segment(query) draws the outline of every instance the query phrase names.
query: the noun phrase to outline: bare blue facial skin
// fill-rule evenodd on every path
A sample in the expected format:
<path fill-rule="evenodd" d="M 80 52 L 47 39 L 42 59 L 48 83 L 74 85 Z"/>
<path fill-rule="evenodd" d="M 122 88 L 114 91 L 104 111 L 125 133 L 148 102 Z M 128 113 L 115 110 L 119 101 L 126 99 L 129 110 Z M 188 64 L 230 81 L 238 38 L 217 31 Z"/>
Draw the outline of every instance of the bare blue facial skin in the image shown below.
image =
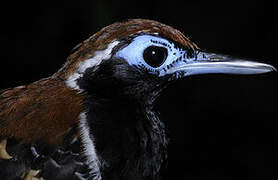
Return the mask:
<path fill-rule="evenodd" d="M 193 56 L 188 56 L 187 50 L 176 46 L 173 42 L 171 42 L 166 39 L 157 36 L 147 35 L 141 35 L 133 39 L 133 40 L 130 44 L 119 51 L 115 55 L 116 57 L 124 59 L 131 65 L 139 66 L 144 67 L 149 70 L 158 72 L 159 76 L 163 76 L 169 74 L 180 74 L 179 78 L 180 77 L 199 74 L 221 73 L 228 74 L 257 74 L 264 73 L 277 70 L 273 66 L 266 64 L 243 59 L 233 58 L 228 56 L 217 54 L 199 51 Z M 162 47 L 166 49 L 168 53 L 166 58 L 164 62 L 158 67 L 153 67 L 147 63 L 144 59 L 143 54 L 146 49 L 151 46 Z"/>

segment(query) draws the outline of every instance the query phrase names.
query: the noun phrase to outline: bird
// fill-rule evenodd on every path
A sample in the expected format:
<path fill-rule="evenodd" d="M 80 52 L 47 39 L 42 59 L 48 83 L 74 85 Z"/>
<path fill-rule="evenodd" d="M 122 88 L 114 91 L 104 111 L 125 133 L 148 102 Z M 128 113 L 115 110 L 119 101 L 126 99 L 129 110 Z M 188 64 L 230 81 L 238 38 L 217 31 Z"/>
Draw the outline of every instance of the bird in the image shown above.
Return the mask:
<path fill-rule="evenodd" d="M 259 74 L 277 70 L 272 65 L 204 51 L 178 30 L 157 21 L 144 19 L 130 19 L 123 21 L 116 22 L 102 29 L 75 47 L 62 67 L 50 77 L 44 78 L 30 84 L 6 89 L 0 91 L 0 180 L 7 180 L 102 180 L 158 180 L 162 178 L 161 172 L 167 165 L 167 148 L 169 140 L 165 123 L 160 120 L 157 114 L 153 109 L 157 99 L 168 85 L 192 75 L 216 73 L 233 74 Z"/>

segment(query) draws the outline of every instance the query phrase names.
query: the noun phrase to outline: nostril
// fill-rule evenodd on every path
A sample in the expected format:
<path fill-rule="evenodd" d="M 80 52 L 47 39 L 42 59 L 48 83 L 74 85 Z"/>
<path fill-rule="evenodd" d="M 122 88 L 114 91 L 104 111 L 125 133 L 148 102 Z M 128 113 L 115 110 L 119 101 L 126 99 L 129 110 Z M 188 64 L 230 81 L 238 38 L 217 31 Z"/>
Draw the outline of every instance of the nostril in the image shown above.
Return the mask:
<path fill-rule="evenodd" d="M 220 56 L 216 55 L 213 55 L 208 58 L 210 61 L 219 61 L 224 60 L 224 58 Z"/>

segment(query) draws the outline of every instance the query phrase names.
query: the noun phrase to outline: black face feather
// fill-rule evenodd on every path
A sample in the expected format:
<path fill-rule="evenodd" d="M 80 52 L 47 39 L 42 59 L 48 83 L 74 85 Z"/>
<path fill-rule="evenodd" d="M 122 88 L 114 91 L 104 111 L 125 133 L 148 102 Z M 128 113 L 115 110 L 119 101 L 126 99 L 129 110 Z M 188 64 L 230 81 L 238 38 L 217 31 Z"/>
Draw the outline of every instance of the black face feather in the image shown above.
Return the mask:
<path fill-rule="evenodd" d="M 85 90 L 89 96 L 93 96 L 100 97 L 106 99 L 111 99 L 115 100 L 125 99 L 136 100 L 140 104 L 145 104 L 154 99 L 160 92 L 166 84 L 162 78 L 158 78 L 157 75 L 141 67 L 129 65 L 125 60 L 121 59 L 111 59 L 104 62 L 97 67 L 93 67 L 86 70 L 83 77 L 77 80 L 77 83 L 80 88 Z"/>
<path fill-rule="evenodd" d="M 82 78 L 78 79 L 77 84 L 87 93 L 88 97 L 85 101 L 87 109 L 87 121 L 90 128 L 90 132 L 94 139 L 96 150 L 102 165 L 101 172 L 103 179 L 123 180 L 134 179 L 138 180 L 149 179 L 160 179 L 159 172 L 166 160 L 166 153 L 167 139 L 163 122 L 160 121 L 152 111 L 152 104 L 155 98 L 160 92 L 164 84 L 157 76 L 139 67 L 129 65 L 124 59 L 111 59 L 103 62 L 98 66 L 86 70 Z"/>

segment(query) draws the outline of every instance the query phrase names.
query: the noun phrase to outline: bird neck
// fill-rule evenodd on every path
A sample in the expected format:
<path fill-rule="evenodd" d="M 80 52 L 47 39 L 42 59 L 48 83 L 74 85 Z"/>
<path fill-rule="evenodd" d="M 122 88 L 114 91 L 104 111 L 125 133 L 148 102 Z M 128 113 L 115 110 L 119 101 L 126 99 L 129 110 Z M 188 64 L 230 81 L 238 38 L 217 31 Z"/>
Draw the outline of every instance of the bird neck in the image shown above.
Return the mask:
<path fill-rule="evenodd" d="M 104 179 L 135 179 L 153 179 L 159 179 L 159 172 L 163 163 L 166 158 L 166 152 L 167 140 L 163 123 L 158 118 L 152 110 L 152 106 L 145 106 L 135 101 L 127 99 L 115 99 L 111 100 L 103 99 L 88 99 L 86 103 L 87 105 L 87 122 L 90 129 L 90 134 L 93 136 L 95 148 L 100 161 L 102 174 L 105 174 Z"/>

